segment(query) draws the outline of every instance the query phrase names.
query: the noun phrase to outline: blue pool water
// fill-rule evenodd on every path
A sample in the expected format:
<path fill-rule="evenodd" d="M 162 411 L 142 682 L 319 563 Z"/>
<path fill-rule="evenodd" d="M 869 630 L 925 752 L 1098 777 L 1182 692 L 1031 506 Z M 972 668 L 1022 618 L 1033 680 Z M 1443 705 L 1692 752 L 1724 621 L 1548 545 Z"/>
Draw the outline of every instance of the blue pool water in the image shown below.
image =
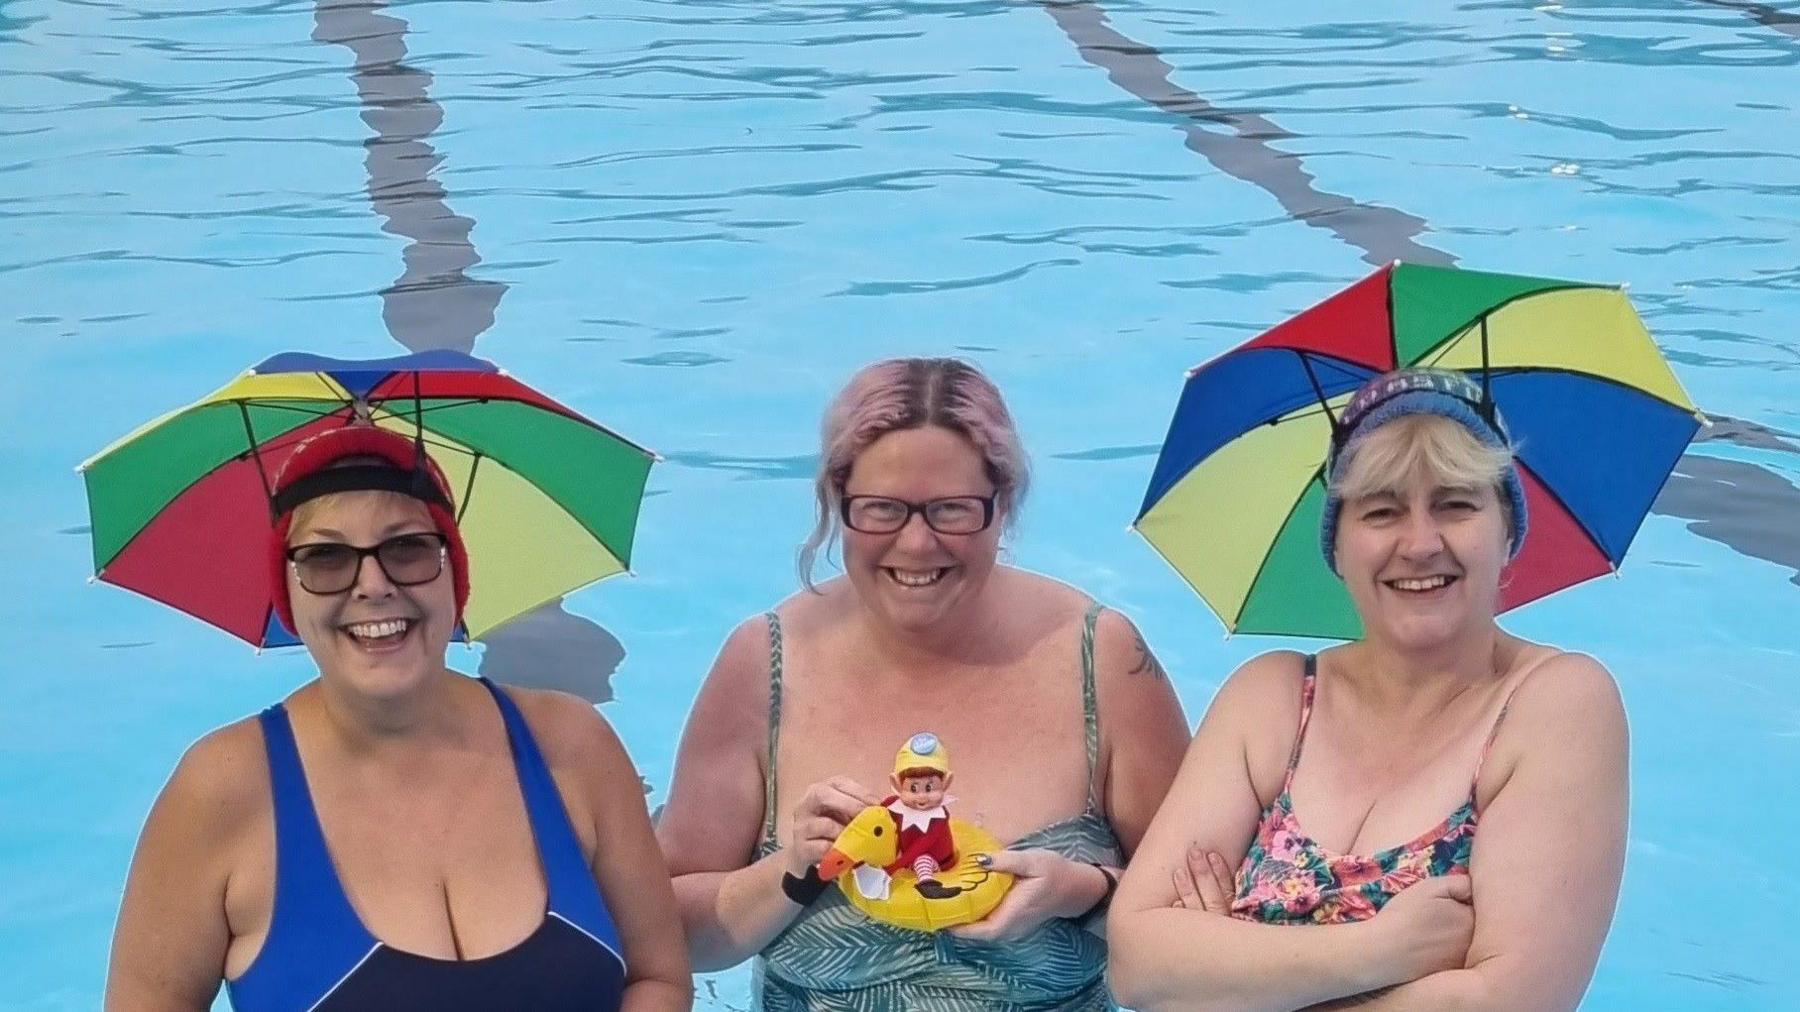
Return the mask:
<path fill-rule="evenodd" d="M 301 655 L 262 655 L 158 605 L 84 581 L 90 566 L 77 461 L 135 425 L 282 349 L 362 357 L 436 345 L 470 349 L 661 452 L 640 530 L 635 576 L 588 589 L 456 662 L 602 699 L 659 801 L 686 709 L 725 631 L 794 588 L 792 550 L 806 532 L 817 417 L 826 398 L 856 365 L 894 353 L 966 354 L 1008 393 L 1037 467 L 1037 489 L 1008 553 L 1015 562 L 1082 585 L 1140 622 L 1195 720 L 1232 664 L 1274 643 L 1222 636 L 1219 624 L 1126 526 L 1139 501 L 1185 370 L 1393 258 L 1628 283 L 1694 400 L 1715 417 L 1647 522 L 1621 574 L 1538 603 L 1506 620 L 1513 631 L 1598 654 L 1619 677 L 1634 728 L 1632 840 L 1622 902 L 1587 1008 L 1766 1009 L 1800 995 L 1792 841 L 1799 837 L 1800 525 L 1800 130 L 1800 5 L 1723 2 L 1181 5 L 980 0 L 659 0 L 371 3 L 366 0 L 0 0 L 0 319 L 11 364 L 0 379 L 1 495 L 0 1008 L 93 1009 L 127 859 L 150 801 L 188 741 L 285 693 L 310 675 Z M 703 977 L 702 1007 L 744 1008 L 745 974 Z"/>

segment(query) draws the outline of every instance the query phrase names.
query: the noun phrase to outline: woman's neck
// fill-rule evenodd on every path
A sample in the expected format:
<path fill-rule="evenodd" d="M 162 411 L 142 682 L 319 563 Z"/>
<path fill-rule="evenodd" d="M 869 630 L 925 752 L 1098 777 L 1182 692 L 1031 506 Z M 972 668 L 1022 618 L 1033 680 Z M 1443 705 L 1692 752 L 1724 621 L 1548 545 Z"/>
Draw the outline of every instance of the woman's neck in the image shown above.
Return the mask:
<path fill-rule="evenodd" d="M 877 654 L 893 669 L 912 672 L 990 666 L 1004 653 L 1005 625 L 996 603 L 995 582 L 1004 578 L 997 566 L 975 599 L 927 628 L 911 629 L 893 626 L 869 609 L 858 606 L 860 621 Z"/>
<path fill-rule="evenodd" d="M 350 751 L 371 753 L 420 745 L 436 740 L 456 740 L 462 736 L 455 697 L 457 675 L 442 667 L 404 692 L 377 697 L 362 693 L 336 679 L 322 676 L 318 681 L 319 701 L 327 721 Z"/>
<path fill-rule="evenodd" d="M 1399 712 L 1435 712 L 1468 690 L 1491 680 L 1504 668 L 1500 660 L 1510 638 L 1491 621 L 1483 627 L 1425 650 L 1384 641 L 1379 635 L 1372 635 L 1351 648 L 1349 674 L 1358 694 L 1384 710 Z"/>

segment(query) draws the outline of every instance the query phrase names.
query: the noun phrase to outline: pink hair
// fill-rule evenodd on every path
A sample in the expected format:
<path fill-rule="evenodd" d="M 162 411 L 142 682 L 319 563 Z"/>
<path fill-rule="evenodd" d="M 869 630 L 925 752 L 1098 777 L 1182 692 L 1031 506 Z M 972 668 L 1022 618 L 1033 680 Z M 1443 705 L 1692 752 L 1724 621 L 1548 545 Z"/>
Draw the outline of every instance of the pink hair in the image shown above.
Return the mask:
<path fill-rule="evenodd" d="M 880 438 L 891 432 L 938 426 L 963 436 L 983 456 L 986 474 L 996 489 L 997 502 L 1009 525 L 1029 486 L 1028 464 L 1012 419 L 996 386 L 972 364 L 954 358 L 901 358 L 877 362 L 858 371 L 828 406 L 822 426 L 821 465 L 815 483 L 817 523 L 797 555 L 801 584 L 813 590 L 812 573 L 819 549 L 836 541 L 839 535 L 839 503 L 856 457 Z"/>

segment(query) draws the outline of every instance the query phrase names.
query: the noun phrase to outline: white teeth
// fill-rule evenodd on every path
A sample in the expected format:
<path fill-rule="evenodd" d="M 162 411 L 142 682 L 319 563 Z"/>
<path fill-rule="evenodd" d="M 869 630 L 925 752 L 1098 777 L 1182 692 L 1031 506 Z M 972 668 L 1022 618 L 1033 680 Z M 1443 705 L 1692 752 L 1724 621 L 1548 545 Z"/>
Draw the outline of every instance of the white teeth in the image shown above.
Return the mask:
<path fill-rule="evenodd" d="M 395 619 L 376 622 L 361 623 L 345 626 L 346 631 L 360 639 L 377 639 L 397 635 L 407 630 L 411 620 Z"/>
<path fill-rule="evenodd" d="M 940 569 L 923 572 L 906 571 L 895 569 L 888 569 L 889 573 L 896 582 L 908 587 L 924 587 L 936 583 L 944 574 L 948 570 Z"/>
<path fill-rule="evenodd" d="M 1420 579 L 1399 579 L 1390 582 L 1398 589 L 1406 591 L 1424 591 L 1436 589 L 1448 585 L 1451 581 L 1450 577 L 1441 575 Z"/>

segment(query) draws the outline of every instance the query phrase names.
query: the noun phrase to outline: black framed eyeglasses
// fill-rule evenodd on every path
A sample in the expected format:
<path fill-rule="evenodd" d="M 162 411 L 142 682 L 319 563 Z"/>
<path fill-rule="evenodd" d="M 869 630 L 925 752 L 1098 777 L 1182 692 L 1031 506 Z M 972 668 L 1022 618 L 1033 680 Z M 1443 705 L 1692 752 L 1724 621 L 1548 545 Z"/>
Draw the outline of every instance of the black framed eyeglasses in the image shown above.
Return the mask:
<path fill-rule="evenodd" d="M 965 535 L 977 533 L 992 525 L 996 496 L 948 496 L 921 502 L 911 502 L 891 497 L 867 495 L 844 495 L 841 505 L 841 518 L 848 529 L 869 534 L 891 534 L 903 529 L 915 513 L 922 515 L 927 525 L 939 534 Z"/>
<path fill-rule="evenodd" d="M 334 542 L 313 542 L 289 547 L 285 554 L 302 588 L 318 596 L 345 592 L 356 584 L 364 557 L 373 556 L 389 582 L 397 586 L 413 586 L 428 583 L 440 576 L 447 556 L 447 539 L 438 532 L 417 532 L 394 536 L 368 548 Z"/>

